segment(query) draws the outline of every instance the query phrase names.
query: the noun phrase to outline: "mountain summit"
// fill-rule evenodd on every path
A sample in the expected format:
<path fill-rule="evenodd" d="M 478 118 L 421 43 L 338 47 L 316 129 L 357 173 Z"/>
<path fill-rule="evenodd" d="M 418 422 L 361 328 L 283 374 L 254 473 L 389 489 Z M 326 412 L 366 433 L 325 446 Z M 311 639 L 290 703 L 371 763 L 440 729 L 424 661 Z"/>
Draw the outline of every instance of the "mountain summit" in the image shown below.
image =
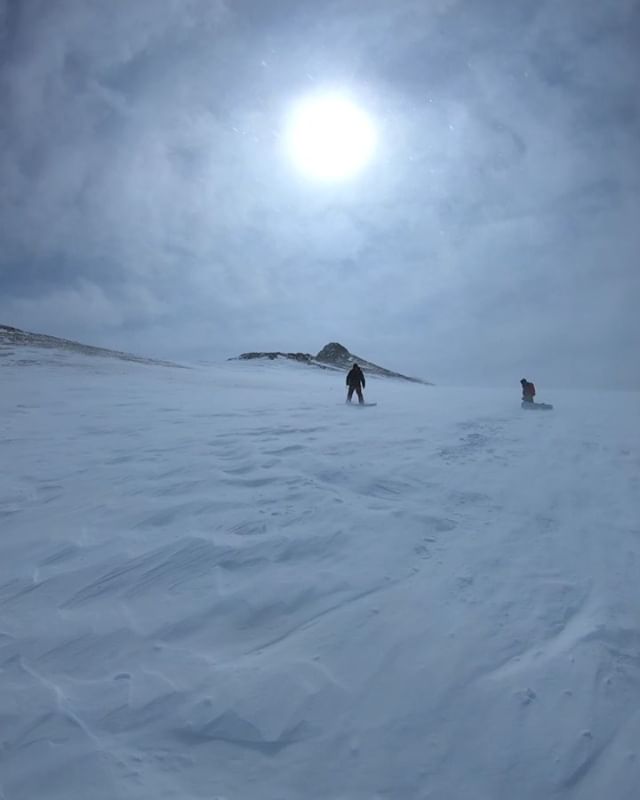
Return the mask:
<path fill-rule="evenodd" d="M 349 353 L 348 349 L 339 343 L 335 342 L 331 342 L 323 347 L 317 355 L 316 360 L 343 366 L 349 366 L 353 361 L 354 357 Z"/>
<path fill-rule="evenodd" d="M 287 352 L 273 351 L 249 352 L 241 354 L 238 358 L 242 360 L 257 359 L 287 359 L 326 369 L 348 370 L 354 363 L 358 363 L 367 374 L 398 379 L 426 385 L 433 385 L 429 382 L 418 378 L 407 376 L 380 366 L 352 353 L 343 345 L 337 342 L 329 342 L 315 355 L 299 352 Z"/>

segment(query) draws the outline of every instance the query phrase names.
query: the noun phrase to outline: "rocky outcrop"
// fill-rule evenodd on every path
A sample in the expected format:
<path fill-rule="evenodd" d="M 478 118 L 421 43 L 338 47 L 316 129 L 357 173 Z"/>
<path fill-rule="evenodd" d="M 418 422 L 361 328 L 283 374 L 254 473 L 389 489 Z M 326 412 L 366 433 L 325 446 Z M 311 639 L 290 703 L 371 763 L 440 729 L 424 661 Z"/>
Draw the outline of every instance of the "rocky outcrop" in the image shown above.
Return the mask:
<path fill-rule="evenodd" d="M 267 359 L 274 360 L 279 357 L 306 363 L 311 363 L 314 357 L 309 354 L 301 353 L 287 353 L 276 351 L 272 352 L 250 352 L 241 354 L 238 358 L 242 360 L 259 359 Z"/>
<path fill-rule="evenodd" d="M 316 356 L 306 353 L 289 353 L 277 351 L 265 352 L 249 352 L 241 354 L 238 358 L 242 360 L 261 359 L 275 360 L 279 358 L 291 360 L 326 369 L 347 370 L 355 363 L 359 364 L 367 374 L 398 379 L 420 384 L 431 385 L 429 382 L 402 374 L 379 366 L 365 359 L 353 354 L 343 345 L 337 342 L 332 342 L 325 345 Z"/>
<path fill-rule="evenodd" d="M 346 347 L 336 342 L 331 342 L 323 347 L 317 355 L 316 359 L 321 362 L 328 363 L 347 368 L 354 363 L 354 356 L 352 356 Z"/>

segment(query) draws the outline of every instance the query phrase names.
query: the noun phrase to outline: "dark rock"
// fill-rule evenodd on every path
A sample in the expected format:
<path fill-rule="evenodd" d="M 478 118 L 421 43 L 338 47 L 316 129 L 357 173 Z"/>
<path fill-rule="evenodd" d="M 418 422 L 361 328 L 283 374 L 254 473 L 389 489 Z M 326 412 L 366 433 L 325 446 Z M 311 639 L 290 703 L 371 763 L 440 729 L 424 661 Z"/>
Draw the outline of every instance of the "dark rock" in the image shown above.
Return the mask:
<path fill-rule="evenodd" d="M 316 360 L 334 364 L 341 364 L 353 361 L 353 358 L 346 347 L 335 341 L 324 346 L 319 352 L 316 357 Z"/>

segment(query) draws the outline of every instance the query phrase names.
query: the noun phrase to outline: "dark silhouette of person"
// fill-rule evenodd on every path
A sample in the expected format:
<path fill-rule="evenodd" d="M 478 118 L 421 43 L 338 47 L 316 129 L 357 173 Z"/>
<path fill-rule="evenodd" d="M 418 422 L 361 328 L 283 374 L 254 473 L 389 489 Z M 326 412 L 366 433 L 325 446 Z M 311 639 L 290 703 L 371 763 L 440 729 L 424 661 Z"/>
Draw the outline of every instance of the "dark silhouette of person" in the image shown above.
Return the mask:
<path fill-rule="evenodd" d="M 533 403 L 536 392 L 534 384 L 530 382 L 525 378 L 520 381 L 522 388 L 522 402 Z"/>
<path fill-rule="evenodd" d="M 364 405 L 364 400 L 362 390 L 366 385 L 364 373 L 356 362 L 355 362 L 346 377 L 346 385 L 348 386 L 347 401 L 349 403 L 351 402 L 354 391 L 357 393 L 359 403 Z"/>

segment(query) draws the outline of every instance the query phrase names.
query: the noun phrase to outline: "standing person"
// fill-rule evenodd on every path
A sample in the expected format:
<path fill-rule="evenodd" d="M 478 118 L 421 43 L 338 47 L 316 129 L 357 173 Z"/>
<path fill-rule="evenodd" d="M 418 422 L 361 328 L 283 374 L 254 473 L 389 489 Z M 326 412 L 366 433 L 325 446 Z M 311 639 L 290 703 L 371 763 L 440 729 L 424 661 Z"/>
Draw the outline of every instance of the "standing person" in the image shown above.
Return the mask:
<path fill-rule="evenodd" d="M 530 382 L 525 378 L 520 381 L 522 388 L 522 402 L 530 403 L 534 403 L 534 399 L 536 392 L 534 384 Z"/>
<path fill-rule="evenodd" d="M 346 385 L 348 386 L 347 403 L 351 402 L 354 391 L 357 393 L 359 403 L 364 404 L 362 389 L 366 386 L 364 374 L 358 364 L 354 363 L 346 377 Z"/>

